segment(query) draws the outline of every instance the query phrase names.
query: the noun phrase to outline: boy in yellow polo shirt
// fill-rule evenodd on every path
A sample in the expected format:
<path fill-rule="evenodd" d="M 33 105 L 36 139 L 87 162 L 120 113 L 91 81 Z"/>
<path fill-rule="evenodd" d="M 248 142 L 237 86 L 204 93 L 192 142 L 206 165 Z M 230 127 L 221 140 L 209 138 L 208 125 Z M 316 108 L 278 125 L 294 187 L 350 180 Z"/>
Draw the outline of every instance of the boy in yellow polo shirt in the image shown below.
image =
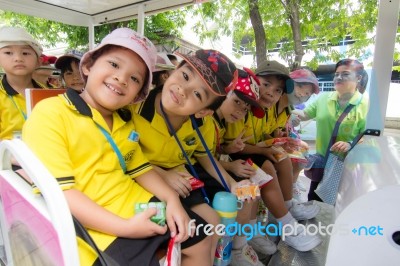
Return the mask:
<path fill-rule="evenodd" d="M 41 88 L 40 84 L 36 82 L 32 79 L 32 74 L 40 63 L 39 58 L 42 53 L 42 46 L 29 34 L 23 28 L 9 27 L 4 27 L 0 29 L 0 66 L 4 69 L 5 75 L 0 78 L 0 141 L 6 139 L 19 138 L 21 135 L 21 131 L 26 119 L 26 111 L 25 88 Z"/>
<path fill-rule="evenodd" d="M 188 238 L 189 217 L 182 206 L 177 195 L 152 168 L 142 152 L 138 142 L 130 111 L 123 108 L 131 103 L 146 99 L 151 83 L 152 73 L 155 63 L 155 47 L 148 39 L 127 28 L 120 28 L 107 35 L 97 47 L 83 55 L 80 66 L 81 73 L 86 83 L 84 91 L 80 94 L 71 88 L 63 95 L 43 100 L 36 106 L 23 128 L 23 139 L 54 176 L 63 190 L 72 214 L 85 226 L 99 249 L 105 252 L 120 265 L 160 265 L 154 251 L 171 237 L 176 237 L 176 241 L 183 242 Z M 149 209 L 140 213 L 135 213 L 135 203 L 144 203 L 155 200 L 153 195 L 166 203 L 166 219 L 170 234 L 166 234 L 167 226 L 160 226 L 149 219 L 156 214 L 156 209 Z M 209 242 L 201 240 L 198 244 L 182 250 L 182 265 L 201 265 L 197 262 L 202 259 Z M 95 254 L 91 253 L 83 245 L 79 247 L 81 265 L 92 265 L 96 259 Z"/>
<path fill-rule="evenodd" d="M 282 154 L 269 147 L 260 147 L 254 144 L 267 140 L 265 135 L 271 133 L 268 129 L 272 128 L 274 123 L 268 125 L 268 112 L 281 97 L 288 87 L 286 81 L 290 79 L 289 72 L 285 66 L 275 61 L 265 61 L 256 69 L 255 73 L 260 81 L 260 98 L 259 103 L 265 110 L 267 114 L 264 118 L 258 118 L 249 112 L 244 121 L 240 121 L 232 124 L 227 124 L 227 131 L 225 135 L 225 140 L 229 142 L 233 140 L 239 135 L 241 131 L 245 130 L 244 137 L 252 136 L 241 151 L 230 155 L 232 159 L 245 159 L 249 158 L 274 179 L 261 189 L 262 198 L 264 203 L 277 220 L 284 225 L 287 224 L 295 225 L 298 220 L 310 219 L 316 216 L 320 208 L 316 205 L 310 205 L 298 204 L 292 200 L 292 185 L 293 175 L 291 162 L 289 158 L 278 161 L 275 156 Z M 287 244 L 300 251 L 307 251 L 312 249 L 321 243 L 321 239 L 316 236 L 306 235 L 302 233 L 286 237 L 285 241 Z M 249 242 L 257 252 L 266 253 L 262 249 L 257 247 L 271 244 L 267 237 L 256 236 Z M 253 213 L 251 222 L 255 222 L 256 217 L 256 213 Z"/>
<path fill-rule="evenodd" d="M 155 168 L 165 180 L 181 197 L 184 204 L 190 208 L 209 223 L 214 225 L 219 223 L 219 218 L 216 212 L 204 201 L 201 189 L 193 190 L 188 179 L 193 175 L 204 173 L 219 180 L 217 175 L 195 130 L 195 126 L 189 116 L 193 116 L 195 122 L 202 130 L 202 134 L 208 147 L 212 147 L 214 138 L 214 126 L 210 115 L 220 105 L 225 98 L 226 93 L 232 89 L 237 80 L 237 71 L 235 65 L 223 54 L 214 50 L 198 50 L 191 56 L 181 55 L 183 60 L 167 79 L 162 87 L 154 89 L 144 103 L 135 107 L 138 115 L 134 115 L 133 119 L 140 136 L 140 144 L 144 153 Z M 208 256 L 204 258 L 203 265 L 210 265 L 213 259 L 218 236 L 214 235 L 213 242 Z M 229 187 L 233 186 L 237 183 L 220 167 Z M 197 221 L 197 225 L 203 223 Z"/>

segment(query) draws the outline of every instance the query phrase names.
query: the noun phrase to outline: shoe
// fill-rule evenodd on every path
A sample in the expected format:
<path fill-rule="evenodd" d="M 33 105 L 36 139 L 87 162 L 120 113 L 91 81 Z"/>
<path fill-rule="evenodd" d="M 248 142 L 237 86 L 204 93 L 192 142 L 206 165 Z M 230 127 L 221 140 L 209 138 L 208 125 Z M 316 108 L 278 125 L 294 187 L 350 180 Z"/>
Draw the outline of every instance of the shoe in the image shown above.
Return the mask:
<path fill-rule="evenodd" d="M 312 204 L 312 202 L 302 203 L 298 203 L 294 200 L 293 199 L 293 204 L 291 208 L 289 210 L 293 217 L 298 221 L 310 219 L 314 218 L 319 212 L 320 211 L 320 207 L 316 204 Z"/>
<path fill-rule="evenodd" d="M 267 236 L 258 235 L 254 237 L 247 243 L 256 251 L 256 252 L 265 255 L 270 255 L 274 254 L 277 250 L 276 244 L 267 237 Z"/>
<path fill-rule="evenodd" d="M 293 188 L 293 199 L 294 199 L 299 202 L 306 202 L 307 200 L 303 197 L 302 193 L 303 193 L 298 187 L 294 185 Z"/>
<path fill-rule="evenodd" d="M 294 186 L 298 188 L 300 191 L 305 192 L 309 189 L 304 185 L 304 183 L 299 180 L 298 181 L 294 183 Z"/>
<path fill-rule="evenodd" d="M 285 235 L 285 238 L 282 237 L 283 242 L 295 249 L 302 252 L 310 251 L 311 250 L 317 246 L 322 242 L 322 240 L 319 236 L 315 235 L 306 235 L 306 233 L 304 229 L 304 227 L 298 227 L 298 231 L 296 233 L 298 234 L 289 235 Z M 294 219 L 289 223 L 293 225 L 292 226 L 295 226 L 299 223 Z M 296 228 L 294 227 L 291 229 Z"/>
<path fill-rule="evenodd" d="M 230 265 L 233 266 L 265 266 L 259 260 L 257 255 L 253 248 L 247 244 L 241 249 L 233 249 L 231 254 L 232 258 Z"/>

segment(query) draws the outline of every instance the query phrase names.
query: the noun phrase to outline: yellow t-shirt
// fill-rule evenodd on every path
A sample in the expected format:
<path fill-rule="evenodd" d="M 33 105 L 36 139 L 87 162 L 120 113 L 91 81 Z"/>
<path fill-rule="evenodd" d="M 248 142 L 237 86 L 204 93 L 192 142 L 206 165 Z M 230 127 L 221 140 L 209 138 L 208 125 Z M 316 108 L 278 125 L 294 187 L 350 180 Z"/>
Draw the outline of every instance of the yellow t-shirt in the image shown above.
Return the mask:
<path fill-rule="evenodd" d="M 266 123 L 266 115 L 262 118 L 258 118 L 253 116 L 252 112 L 248 112 L 245 118 L 234 123 L 226 123 L 226 132 L 224 138 L 226 142 L 230 142 L 237 138 L 242 131 L 245 130 L 245 133 L 243 134 L 243 138 L 250 136 L 253 136 L 247 140 L 246 143 L 251 144 L 255 144 L 263 140 L 264 140 L 264 134 Z"/>
<path fill-rule="evenodd" d="M 279 102 L 266 111 L 267 115 L 266 128 L 265 126 L 264 132 L 269 135 L 270 135 L 277 129 L 285 129 L 288 118 L 289 119 L 290 115 L 290 111 L 289 107 L 284 108 L 284 109 L 281 113 L 277 114 L 278 106 Z"/>
<path fill-rule="evenodd" d="M 174 137 L 168 130 L 168 126 L 164 119 L 155 109 L 155 99 L 160 90 L 152 90 L 145 102 L 133 106 L 134 113 L 133 116 L 133 121 L 136 127 L 137 131 L 140 135 L 139 140 L 142 150 L 145 155 L 152 164 L 164 168 L 171 168 L 187 163 L 182 151 Z M 201 142 L 190 119 L 188 119 L 176 133 L 181 144 L 192 164 L 196 162 L 194 157 L 207 156 L 206 151 Z M 210 115 L 200 119 L 195 119 L 197 124 L 208 147 L 212 149 L 214 138 L 214 126 Z"/>
<path fill-rule="evenodd" d="M 134 181 L 136 177 L 152 169 L 150 164 L 143 154 L 138 142 L 127 140 L 130 134 L 135 128 L 130 116 L 125 118 L 117 112 L 113 112 L 113 128 L 111 132 L 100 113 L 86 104 L 76 91 L 69 89 L 65 94 L 43 100 L 36 105 L 31 115 L 23 127 L 23 139 L 56 179 L 62 190 L 73 188 L 81 191 L 99 205 L 121 217 L 126 218 L 134 216 L 134 206 L 136 202 L 148 202 L 152 195 Z M 109 132 L 124 158 L 127 168 L 127 174 L 123 172 L 116 154 L 112 147 L 95 123 L 96 122 Z M 104 250 L 117 237 L 96 231 L 88 230 L 100 249 Z"/>
<path fill-rule="evenodd" d="M 25 95 L 22 95 L 13 89 L 7 81 L 6 76 L 2 76 L 4 77 L 0 77 L 0 140 L 16 138 L 20 138 L 23 125 L 26 119 L 26 104 Z M 35 88 L 44 88 L 40 84 L 32 80 L 32 82 Z"/>

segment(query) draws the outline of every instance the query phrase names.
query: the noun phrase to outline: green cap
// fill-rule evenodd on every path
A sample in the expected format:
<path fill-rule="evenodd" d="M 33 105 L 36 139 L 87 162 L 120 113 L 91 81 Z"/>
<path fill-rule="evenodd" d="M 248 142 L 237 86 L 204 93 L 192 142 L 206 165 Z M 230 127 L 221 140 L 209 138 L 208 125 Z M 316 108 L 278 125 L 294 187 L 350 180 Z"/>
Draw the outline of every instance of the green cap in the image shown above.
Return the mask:
<path fill-rule="evenodd" d="M 256 76 L 260 76 L 277 75 L 282 76 L 286 79 L 289 79 L 289 72 L 288 68 L 276 61 L 264 61 L 259 65 L 255 71 Z"/>

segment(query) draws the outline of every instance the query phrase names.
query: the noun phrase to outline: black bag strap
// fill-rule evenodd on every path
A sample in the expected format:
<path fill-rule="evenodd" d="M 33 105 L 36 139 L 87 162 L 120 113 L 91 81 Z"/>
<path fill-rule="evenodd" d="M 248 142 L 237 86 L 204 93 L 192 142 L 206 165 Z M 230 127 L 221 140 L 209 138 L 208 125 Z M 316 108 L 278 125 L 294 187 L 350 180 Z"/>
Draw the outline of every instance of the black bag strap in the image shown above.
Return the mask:
<path fill-rule="evenodd" d="M 351 144 L 350 150 L 349 151 L 357 144 L 364 135 L 379 136 L 380 136 L 381 131 L 377 129 L 367 129 L 361 133 L 354 138 Z"/>
<path fill-rule="evenodd" d="M 72 216 L 76 234 L 79 237 L 83 240 L 97 253 L 99 265 L 104 266 L 120 266 L 114 259 L 99 249 L 86 229 L 74 216 Z"/>

